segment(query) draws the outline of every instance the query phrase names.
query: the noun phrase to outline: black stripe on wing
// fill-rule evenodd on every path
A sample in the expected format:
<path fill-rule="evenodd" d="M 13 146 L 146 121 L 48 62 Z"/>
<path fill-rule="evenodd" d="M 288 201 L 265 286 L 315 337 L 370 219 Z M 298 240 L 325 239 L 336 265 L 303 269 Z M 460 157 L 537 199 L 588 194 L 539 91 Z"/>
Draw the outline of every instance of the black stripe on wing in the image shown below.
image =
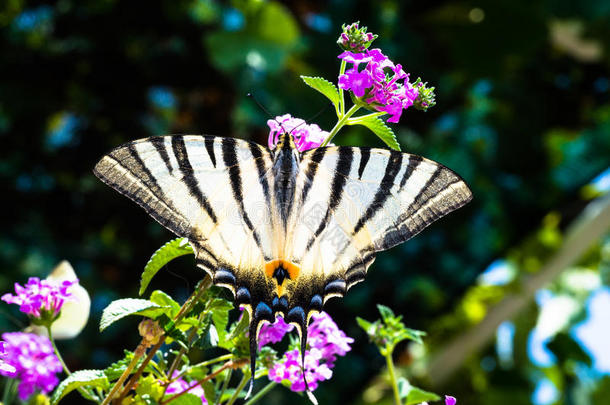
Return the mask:
<path fill-rule="evenodd" d="M 353 149 L 349 147 L 343 147 L 338 149 L 338 155 L 337 164 L 334 170 L 334 174 L 331 185 L 330 195 L 326 212 L 318 227 L 308 242 L 306 247 L 306 251 L 309 251 L 315 241 L 326 228 L 330 217 L 341 201 L 344 193 L 344 187 L 351 170 L 354 159 L 353 158 Z"/>
<path fill-rule="evenodd" d="M 185 143 L 182 136 L 173 136 L 171 139 L 173 152 L 178 162 L 180 171 L 183 175 L 183 180 L 187 186 L 192 196 L 196 198 L 198 202 L 203 208 L 214 223 L 218 222 L 217 217 L 207 198 L 203 192 L 196 177 L 194 175 L 194 171 L 189 159 Z"/>
<path fill-rule="evenodd" d="M 244 199 L 240 166 L 238 162 L 236 148 L 236 141 L 232 138 L 223 138 L 221 143 L 223 160 L 229 172 L 229 177 L 234 199 L 238 206 L 244 222 L 251 232 L 252 232 L 253 238 L 263 256 L 265 256 L 260 240 L 260 238 L 249 217 L 245 210 L 244 203 Z"/>
<path fill-rule="evenodd" d="M 394 180 L 401 168 L 402 164 L 403 154 L 397 151 L 392 150 L 389 155 L 385 170 L 385 172 L 378 189 L 372 201 L 367 208 L 364 214 L 360 217 L 355 226 L 353 232 L 354 235 L 358 233 L 365 225 L 367 221 L 374 217 L 377 212 L 382 209 L 385 202 L 391 195 L 390 190 L 394 184 Z"/>

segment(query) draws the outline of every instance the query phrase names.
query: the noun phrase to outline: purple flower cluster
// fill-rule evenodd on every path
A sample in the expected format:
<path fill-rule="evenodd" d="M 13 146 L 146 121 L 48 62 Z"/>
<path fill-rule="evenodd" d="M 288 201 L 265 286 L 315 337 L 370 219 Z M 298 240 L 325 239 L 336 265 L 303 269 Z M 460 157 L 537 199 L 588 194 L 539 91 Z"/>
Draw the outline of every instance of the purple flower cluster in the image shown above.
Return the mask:
<path fill-rule="evenodd" d="M 262 326 L 258 336 L 258 341 L 259 349 L 266 345 L 270 343 L 276 343 L 281 341 L 285 334 L 293 330 L 294 326 L 290 324 L 287 324 L 281 316 L 278 316 L 273 324 L 266 323 Z"/>
<path fill-rule="evenodd" d="M 47 393 L 51 392 L 59 382 L 56 374 L 62 371 L 62 365 L 54 353 L 52 345 L 50 341 L 47 337 L 29 333 L 15 332 L 2 334 L 6 348 L 5 359 L 6 363 L 16 370 L 13 372 L 7 371 L 3 368 L 0 369 L 0 374 L 7 377 L 17 378 L 21 381 L 18 387 L 19 398 L 25 400 L 36 391 Z"/>
<path fill-rule="evenodd" d="M 5 362 L 5 358 L 7 353 L 5 347 L 5 343 L 4 341 L 0 341 L 0 374 L 5 375 L 3 376 L 14 377 L 16 374 L 16 368 L 10 364 Z"/>
<path fill-rule="evenodd" d="M 285 114 L 274 119 L 266 121 L 270 129 L 268 144 L 270 149 L 274 149 L 281 135 L 285 133 L 291 134 L 297 148 L 300 152 L 319 147 L 329 135 L 328 132 L 321 130 L 319 126 L 315 124 L 308 124 L 302 119 L 293 117 L 289 114 Z"/>
<path fill-rule="evenodd" d="M 165 394 L 169 395 L 181 393 L 188 390 L 188 392 L 197 396 L 202 399 L 202 404 L 206 404 L 208 403 L 204 395 L 204 391 L 200 384 L 198 384 L 195 380 L 190 383 L 181 378 L 177 378 L 177 379 L 171 382 L 167 387 Z M 173 379 L 178 375 L 178 372 L 174 372 Z"/>
<path fill-rule="evenodd" d="M 338 356 L 343 356 L 351 349 L 349 345 L 355 341 L 342 331 L 325 311 L 313 316 L 313 322 L 309 325 L 307 338 L 310 349 L 305 351 L 305 371 L 309 389 L 313 391 L 317 388 L 318 382 L 330 379 L 332 375 L 332 368 Z M 286 352 L 284 358 L 270 368 L 268 376 L 270 380 L 280 383 L 284 381 L 289 381 L 291 390 L 296 392 L 305 391 L 305 386 L 301 364 L 300 350 L 295 349 Z M 286 332 L 286 328 L 279 327 L 273 335 L 274 341 L 280 341 Z M 280 323 L 276 322 L 271 327 Z"/>
<path fill-rule="evenodd" d="M 15 282 L 15 288 L 16 296 L 9 293 L 3 295 L 1 299 L 10 304 L 16 304 L 20 306 L 20 311 L 25 313 L 31 317 L 39 319 L 48 317 L 53 320 L 58 316 L 62 306 L 67 299 L 70 299 L 71 295 L 68 291 L 69 287 L 79 282 L 78 280 L 68 281 L 67 280 L 60 283 L 49 280 L 41 280 L 36 277 L 31 277 L 23 287 Z"/>
<path fill-rule="evenodd" d="M 338 82 L 340 89 L 351 90 L 356 97 L 362 100 L 377 110 L 385 112 L 390 115 L 388 122 L 398 123 L 403 110 L 411 106 L 419 95 L 419 90 L 409 82 L 409 76 L 402 68 L 401 64 L 395 64 L 377 48 L 360 53 L 346 51 L 337 56 L 353 66 L 340 76 Z M 366 64 L 363 69 L 359 69 L 360 64 Z"/>

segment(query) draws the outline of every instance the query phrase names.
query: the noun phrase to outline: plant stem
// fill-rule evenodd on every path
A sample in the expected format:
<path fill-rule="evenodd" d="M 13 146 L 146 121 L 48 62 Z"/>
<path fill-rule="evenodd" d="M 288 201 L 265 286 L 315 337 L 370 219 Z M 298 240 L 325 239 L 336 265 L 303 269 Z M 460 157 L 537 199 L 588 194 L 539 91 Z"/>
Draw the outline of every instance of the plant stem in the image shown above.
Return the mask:
<path fill-rule="evenodd" d="M 229 369 L 229 370 L 225 379 L 222 384 L 220 392 L 217 395 L 217 399 L 215 403 L 215 405 L 220 405 L 221 403 L 222 396 L 223 396 L 229 384 L 232 374 L 233 369 Z"/>
<path fill-rule="evenodd" d="M 227 403 L 226 405 L 233 405 L 236 400 L 238 399 L 239 395 L 244 388 L 250 378 L 250 372 L 246 371 L 243 375 L 242 379 L 238 385 L 234 393 L 234 394 Z"/>
<path fill-rule="evenodd" d="M 197 287 L 193 293 L 182 306 L 179 312 L 173 320 L 176 325 L 189 310 L 196 304 L 203 294 L 212 283 L 211 277 L 207 276 L 197 285 Z M 120 400 L 127 395 L 127 394 L 135 384 L 148 364 L 165 341 L 166 335 L 163 335 L 158 343 L 152 347 L 147 356 L 134 374 L 129 380 L 120 394 L 118 398 Z M 119 377 L 124 380 L 129 374 L 126 373 L 127 370 Z M 140 346 L 144 343 L 144 339 L 141 340 Z M 114 388 L 116 388 L 117 384 L 116 383 Z M 105 400 L 108 400 L 108 396 Z"/>
<path fill-rule="evenodd" d="M 66 374 L 70 377 L 71 373 L 69 369 L 63 359 L 57 347 L 52 334 L 50 325 L 47 325 L 46 328 L 48 335 L 50 341 L 54 350 L 56 356 L 60 362 Z"/>
<path fill-rule="evenodd" d="M 17 380 L 14 378 L 7 378 L 2 399 L 2 404 L 5 405 L 10 405 L 15 396 L 16 389 L 17 385 Z"/>
<path fill-rule="evenodd" d="M 357 105 L 353 105 L 339 120 L 335 126 L 334 126 L 329 135 L 326 139 L 320 146 L 327 146 L 340 129 L 346 124 L 350 117 L 361 108 Z"/>
<path fill-rule="evenodd" d="M 388 369 L 391 384 L 393 389 L 394 399 L 395 405 L 401 405 L 401 402 L 398 387 L 394 366 L 393 362 L 392 355 L 393 350 L 386 350 L 385 357 Z"/>
<path fill-rule="evenodd" d="M 121 375 L 111 390 L 102 403 L 102 405 L 106 405 L 109 404 L 122 386 L 124 382 L 131 373 L 135 367 L 139 360 L 143 356 L 145 349 L 141 343 L 136 349 L 134 353 L 134 356 L 128 365 L 126 369 Z"/>
<path fill-rule="evenodd" d="M 50 325 L 47 325 L 46 328 L 50 342 L 51 342 L 54 352 L 56 356 L 60 362 L 66 375 L 69 376 L 72 374 L 66 364 L 57 347 L 54 339 L 52 333 Z M 88 389 L 79 386 L 78 391 L 85 397 L 95 398 L 99 404 L 100 398 Z"/>
<path fill-rule="evenodd" d="M 244 403 L 244 405 L 252 405 L 259 401 L 261 398 L 274 388 L 277 384 L 277 383 L 272 381 L 269 383 L 255 394 L 251 399 Z"/>
<path fill-rule="evenodd" d="M 342 118 L 345 114 L 345 108 L 344 91 L 343 89 L 339 87 L 340 103 L 340 114 L 339 118 Z M 346 66 L 346 63 L 344 59 L 341 61 L 339 77 L 345 73 Z"/>

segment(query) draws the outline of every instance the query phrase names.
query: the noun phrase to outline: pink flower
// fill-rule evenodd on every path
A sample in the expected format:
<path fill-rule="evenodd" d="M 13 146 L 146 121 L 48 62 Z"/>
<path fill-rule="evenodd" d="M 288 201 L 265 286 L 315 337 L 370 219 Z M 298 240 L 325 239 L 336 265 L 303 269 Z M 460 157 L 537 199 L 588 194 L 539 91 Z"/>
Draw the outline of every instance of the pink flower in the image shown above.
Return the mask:
<path fill-rule="evenodd" d="M 378 49 L 371 49 L 362 53 L 344 52 L 338 57 L 349 63 L 353 63 L 353 67 L 340 76 L 338 83 L 340 88 L 352 91 L 355 96 L 379 111 L 385 112 L 389 114 L 388 122 L 398 122 L 403 110 L 411 106 L 418 97 L 420 92 L 409 81 L 409 76 L 402 68 L 400 64 L 396 65 Z M 365 69 L 360 70 L 358 66 L 362 63 L 366 63 Z"/>
<path fill-rule="evenodd" d="M 165 394 L 169 395 L 181 393 L 188 390 L 188 392 L 197 396 L 202 399 L 202 404 L 206 404 L 208 403 L 204 395 L 204 391 L 200 384 L 198 384 L 195 380 L 190 383 L 179 377 L 168 385 Z M 175 378 L 179 373 L 175 371 L 172 378 Z"/>
<path fill-rule="evenodd" d="M 293 118 L 289 113 L 282 116 L 278 116 L 273 120 L 268 120 L 267 123 L 270 129 L 268 143 L 270 149 L 274 149 L 281 134 L 288 133 L 293 137 L 295 144 L 300 152 L 319 147 L 324 141 L 328 137 L 329 133 L 321 130 L 319 126 L 315 124 L 306 124 L 304 120 L 297 118 Z"/>
<path fill-rule="evenodd" d="M 293 330 L 294 326 L 290 324 L 287 324 L 281 316 L 278 316 L 273 324 L 265 323 L 261 328 L 259 334 L 258 341 L 259 349 L 267 344 L 280 342 L 285 335 L 287 333 Z"/>
<path fill-rule="evenodd" d="M 20 306 L 19 310 L 36 319 L 53 320 L 57 318 L 65 301 L 71 297 L 71 293 L 67 291 L 69 287 L 79 282 L 78 280 L 70 281 L 56 282 L 48 280 L 41 280 L 36 277 L 31 277 L 23 287 L 15 282 L 15 288 L 16 296 L 9 293 L 3 295 L 1 299 L 10 304 L 16 304 Z"/>
<path fill-rule="evenodd" d="M 15 376 L 17 371 L 15 367 L 10 364 L 5 362 L 6 352 L 5 346 L 5 342 L 4 341 L 0 341 L 0 374 L 6 376 L 10 377 L 14 377 Z"/>
<path fill-rule="evenodd" d="M 332 375 L 332 369 L 337 356 L 343 356 L 351 349 L 350 344 L 355 341 L 342 332 L 327 313 L 323 312 L 313 315 L 313 320 L 309 326 L 307 340 L 310 350 L 305 351 L 305 370 L 308 386 L 311 391 L 316 389 L 319 381 L 328 380 Z M 300 352 L 297 348 L 286 352 L 283 359 L 273 365 L 269 370 L 268 379 L 277 382 L 288 381 L 292 391 L 305 391 L 305 384 L 303 379 Z M 281 335 L 277 341 L 281 339 L 287 331 L 284 327 L 280 326 L 274 333 Z M 282 320 L 280 324 L 279 319 L 272 325 L 266 325 L 273 329 L 278 327 L 273 325 L 286 325 Z"/>
<path fill-rule="evenodd" d="M 270 380 L 280 383 L 284 381 L 289 381 L 291 390 L 297 392 L 305 391 L 306 388 L 301 367 L 301 357 L 298 348 L 285 353 L 285 356 L 283 360 L 273 365 L 268 374 Z M 332 375 L 332 371 L 327 364 L 319 362 L 323 358 L 321 350 L 314 348 L 305 352 L 305 364 L 304 368 L 308 384 L 308 388 L 312 391 L 316 389 L 318 385 L 318 381 L 329 380 Z"/>
<path fill-rule="evenodd" d="M 6 351 L 4 355 L 6 364 L 11 366 L 15 371 L 8 371 L 0 367 L 0 374 L 7 377 L 17 378 L 21 381 L 18 387 L 19 398 L 25 400 L 36 391 L 47 393 L 51 392 L 59 382 L 56 374 L 62 372 L 62 366 L 55 354 L 50 340 L 46 337 L 28 333 L 16 332 L 11 333 L 4 333 L 2 336 L 5 342 L 5 347 Z"/>
<path fill-rule="evenodd" d="M 309 325 L 308 332 L 308 343 L 311 347 L 319 349 L 327 364 L 332 367 L 337 355 L 344 356 L 347 352 L 351 350 L 350 344 L 354 342 L 353 338 L 347 336 L 336 324 L 326 312 L 313 315 L 313 322 Z"/>

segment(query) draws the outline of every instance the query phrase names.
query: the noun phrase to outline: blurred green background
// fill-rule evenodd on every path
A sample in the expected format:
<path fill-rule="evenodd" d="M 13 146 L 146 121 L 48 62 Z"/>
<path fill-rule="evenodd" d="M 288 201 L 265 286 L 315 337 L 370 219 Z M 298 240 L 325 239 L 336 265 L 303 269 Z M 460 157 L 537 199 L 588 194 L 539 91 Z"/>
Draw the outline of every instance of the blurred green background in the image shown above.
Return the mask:
<path fill-rule="evenodd" d="M 607 0 L 467 1 L 256 1 L 168 0 L 164 1 L 64 0 L 53 2 L 3 0 L 0 9 L 0 188 L 4 207 L 0 212 L 0 293 L 31 276 L 44 277 L 62 258 L 70 261 L 93 300 L 90 322 L 77 339 L 59 343 L 71 368 L 103 368 L 137 344 L 136 320 L 126 320 L 101 334 L 96 330 L 102 309 L 114 298 L 137 296 L 138 276 L 152 253 L 173 236 L 132 203 L 102 184 L 90 172 L 96 161 L 111 148 L 129 140 L 168 133 L 199 133 L 239 137 L 266 143 L 268 116 L 245 95 L 250 91 L 273 114 L 309 118 L 325 106 L 327 101 L 303 84 L 298 75 L 319 75 L 336 81 L 339 50 L 335 43 L 341 24 L 358 20 L 380 36 L 376 43 L 390 58 L 437 88 L 437 106 L 426 113 L 408 110 L 394 128 L 404 150 L 442 162 L 463 176 L 476 196 L 471 204 L 428 228 L 414 239 L 379 256 L 365 281 L 352 289 L 344 300 L 330 300 L 327 310 L 355 342 L 353 351 L 338 361 L 333 378 L 315 392 L 321 403 L 391 404 L 391 396 L 383 376 L 384 361 L 354 321 L 356 316 L 377 319 L 376 302 L 404 315 L 407 326 L 427 331 L 426 346 L 401 346 L 396 358 L 400 372 L 424 388 L 456 396 L 460 404 L 604 404 L 610 396 L 610 238 L 605 226 L 580 255 L 576 246 L 603 221 L 584 218 L 577 238 L 565 238 L 571 224 L 593 200 L 607 212 L 610 181 L 610 4 Z M 151 284 L 183 300 L 202 275 L 189 255 L 173 262 Z M 383 146 L 371 133 L 350 127 L 335 139 L 338 144 Z M 0 307 L 0 332 L 23 328 L 24 317 L 4 303 Z M 306 399 L 277 387 L 264 403 L 307 403 Z M 562 251 L 569 257 L 565 271 L 549 270 L 548 261 Z M 334 123 L 334 111 L 328 107 L 315 121 L 327 131 Z M 537 274 L 553 276 L 537 284 Z"/>

